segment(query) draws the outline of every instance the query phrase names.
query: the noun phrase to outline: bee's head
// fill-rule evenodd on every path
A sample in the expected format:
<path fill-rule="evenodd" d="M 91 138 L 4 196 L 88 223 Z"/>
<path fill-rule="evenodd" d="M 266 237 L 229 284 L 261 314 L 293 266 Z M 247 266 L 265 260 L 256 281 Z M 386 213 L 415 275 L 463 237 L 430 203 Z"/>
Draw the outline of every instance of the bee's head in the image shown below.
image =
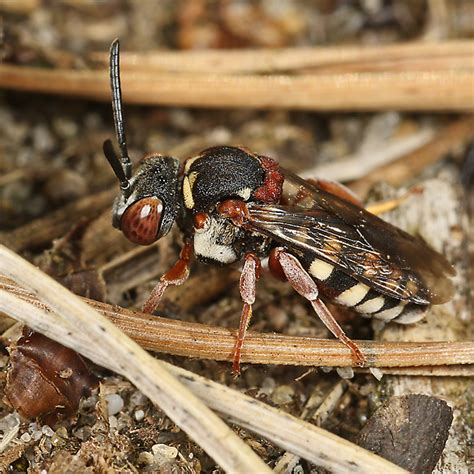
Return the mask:
<path fill-rule="evenodd" d="M 122 111 L 122 105 L 119 70 L 119 43 L 116 39 L 112 44 L 110 52 L 110 72 L 114 121 L 120 152 L 119 159 L 110 140 L 105 141 L 103 147 L 104 153 L 120 183 L 121 193 L 115 200 L 113 208 L 113 225 L 122 231 L 127 238 L 133 242 L 142 245 L 149 245 L 168 233 L 177 216 L 179 205 L 179 161 L 173 158 L 156 154 L 146 156 L 132 178 L 132 165 L 128 155 Z"/>
<path fill-rule="evenodd" d="M 159 155 L 148 155 L 143 160 L 137 171 L 131 179 L 127 181 L 127 186 L 125 190 L 121 182 L 122 193 L 114 200 L 112 222 L 115 227 L 121 230 L 128 239 L 135 243 L 142 245 L 149 245 L 168 233 L 176 218 L 179 206 L 179 188 L 178 183 L 179 161 L 173 158 Z"/>

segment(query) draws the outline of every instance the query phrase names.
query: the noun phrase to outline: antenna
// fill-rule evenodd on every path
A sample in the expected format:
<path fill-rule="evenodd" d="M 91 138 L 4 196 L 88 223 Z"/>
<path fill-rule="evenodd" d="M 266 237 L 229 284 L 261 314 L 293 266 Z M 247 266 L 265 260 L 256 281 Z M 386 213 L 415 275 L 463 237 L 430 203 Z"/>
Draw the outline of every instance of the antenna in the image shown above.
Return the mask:
<path fill-rule="evenodd" d="M 119 40 L 115 39 L 112 43 L 110 50 L 110 80 L 112 95 L 112 103 L 113 115 L 117 139 L 120 151 L 120 158 L 123 168 L 123 173 L 126 179 L 131 178 L 132 172 L 132 164 L 128 154 L 125 131 L 124 121 L 122 111 L 122 99 L 120 79 L 120 74 L 119 53 L 120 47 Z M 111 164 L 117 176 L 121 179 L 108 156 L 106 155 L 107 158 Z M 113 147 L 107 145 L 108 151 L 112 150 L 114 154 Z M 105 152 L 105 142 L 104 144 L 104 154 Z"/>
<path fill-rule="evenodd" d="M 120 187 L 125 198 L 127 198 L 130 194 L 130 183 L 125 174 L 122 164 L 119 159 L 116 153 L 112 143 L 110 139 L 106 139 L 103 144 L 103 151 L 105 156 L 112 168 L 120 183 Z"/>

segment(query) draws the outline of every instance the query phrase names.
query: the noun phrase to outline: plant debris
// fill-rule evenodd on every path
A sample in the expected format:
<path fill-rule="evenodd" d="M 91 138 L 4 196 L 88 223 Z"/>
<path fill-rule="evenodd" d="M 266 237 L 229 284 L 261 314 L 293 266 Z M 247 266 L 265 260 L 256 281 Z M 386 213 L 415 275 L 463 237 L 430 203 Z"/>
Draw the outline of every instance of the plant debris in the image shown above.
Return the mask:
<path fill-rule="evenodd" d="M 181 384 L 231 423 L 231 432 L 276 472 L 321 472 L 322 467 L 351 471 L 330 440 L 330 432 L 351 442 L 374 439 L 376 420 L 384 413 L 384 425 L 378 446 L 385 446 L 402 433 L 419 434 L 433 427 L 426 412 L 439 414 L 438 437 L 426 436 L 413 451 L 412 463 L 403 466 L 420 472 L 467 471 L 472 427 L 472 340 L 473 211 L 472 160 L 472 116 L 460 115 L 459 110 L 472 110 L 472 4 L 469 0 L 435 2 L 337 1 L 238 1 L 148 2 L 0 1 L 2 37 L 0 71 L 28 71 L 0 94 L 0 241 L 77 293 L 107 302 L 91 304 L 139 341 L 156 356 Z M 121 37 L 124 73 L 129 75 L 124 99 L 130 155 L 134 162 L 151 150 L 183 159 L 206 147 L 224 144 L 242 145 L 272 157 L 294 173 L 331 173 L 373 204 L 388 200 L 394 206 L 381 217 L 420 235 L 448 257 L 458 271 L 454 301 L 431 312 L 426 320 L 406 328 L 377 325 L 346 312 L 337 313 L 348 335 L 383 350 L 384 361 L 402 360 L 410 347 L 417 347 L 414 358 L 422 367 L 381 367 L 381 372 L 355 371 L 353 378 L 342 380 L 335 369 L 266 364 L 274 355 L 297 359 L 291 344 L 308 337 L 316 350 L 338 350 L 335 339 L 316 344 L 313 339 L 330 337 L 306 303 L 285 284 L 268 278 L 261 278 L 240 379 L 232 379 L 228 361 L 241 308 L 238 288 L 239 268 L 213 268 L 194 263 L 188 283 L 168 291 L 151 330 L 133 309 L 140 308 L 159 277 L 174 263 L 181 244 L 175 234 L 147 248 L 136 248 L 110 225 L 110 206 L 118 190 L 102 152 L 102 142 L 114 134 L 107 79 L 102 66 L 112 39 Z M 100 388 L 83 398 L 75 415 L 59 421 L 22 419 L 4 400 L 0 404 L 0 470 L 11 472 L 224 472 L 214 459 L 151 401 L 125 377 L 95 364 L 91 369 L 100 380 Z M 42 296 L 0 275 L 0 292 L 26 306 L 52 316 Z M 40 72 L 46 76 L 45 87 L 64 93 L 57 97 L 18 90 L 26 79 L 36 91 Z M 3 394 L 15 359 L 0 352 L 0 387 Z M 4 339 L 23 330 L 9 314 L 0 313 Z M 71 97 L 63 80 L 75 80 L 89 70 L 93 83 L 75 83 L 75 90 L 86 98 Z M 187 87 L 173 96 L 157 90 L 159 106 L 150 106 L 151 87 L 179 87 Z M 167 342 L 175 353 L 165 355 L 156 334 L 177 337 Z M 322 437 L 301 450 L 297 433 Z M 431 453 L 421 462 L 422 444 L 431 438 Z M 428 365 L 435 349 L 445 365 Z M 343 347 L 336 365 L 351 365 Z M 407 430 L 396 431 L 389 411 Z M 212 345 L 209 361 L 199 357 Z M 199 89 L 212 76 L 212 89 Z M 187 103 L 193 97 L 195 109 L 177 105 Z M 388 457 L 394 453 L 408 454 L 391 446 Z M 103 102 L 89 92 L 101 90 Z M 206 346 L 199 346 L 199 337 L 208 337 Z M 86 327 L 74 332 L 81 341 Z M 272 89 L 272 75 L 282 78 Z M 138 97 L 142 105 L 127 104 Z M 352 83 L 341 80 L 353 74 Z M 449 432 L 451 406 L 454 417 Z"/>

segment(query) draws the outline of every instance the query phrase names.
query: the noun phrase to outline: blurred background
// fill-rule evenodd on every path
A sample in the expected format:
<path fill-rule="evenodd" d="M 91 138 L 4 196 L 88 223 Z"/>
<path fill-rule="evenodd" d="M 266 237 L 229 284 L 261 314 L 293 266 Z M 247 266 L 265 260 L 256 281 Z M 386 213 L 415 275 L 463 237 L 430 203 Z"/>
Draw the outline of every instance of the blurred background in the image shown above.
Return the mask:
<path fill-rule="evenodd" d="M 451 304 L 433 313 L 434 324 L 410 329 L 372 327 L 366 320 L 345 314 L 337 315 L 348 334 L 357 339 L 414 340 L 471 339 L 472 260 L 473 244 L 469 205 L 473 203 L 474 155 L 472 150 L 474 95 L 474 2 L 470 0 L 298 0 L 203 0 L 183 1 L 161 0 L 0 0 L 0 242 L 21 254 L 80 295 L 128 307 L 140 307 L 161 274 L 175 261 L 181 241 L 176 228 L 170 237 L 150 247 L 136 248 L 111 226 L 110 205 L 119 188 L 102 151 L 103 140 L 114 136 L 108 79 L 108 51 L 113 38 L 121 38 L 126 130 L 130 154 L 135 164 L 149 151 L 172 155 L 182 160 L 209 146 L 224 144 L 242 145 L 258 153 L 271 156 L 296 173 L 343 181 L 366 201 L 392 200 L 396 209 L 383 218 L 422 236 L 457 267 L 457 294 Z M 105 374 L 108 393 L 118 393 L 126 405 L 114 421 L 122 439 L 97 438 L 96 418 L 92 414 L 98 397 L 83 406 L 78 423 L 67 426 L 71 438 L 63 445 L 74 454 L 87 439 L 103 444 L 102 461 L 111 469 L 144 468 L 146 457 L 139 455 L 158 443 L 177 447 L 184 457 L 169 460 L 166 472 L 220 472 L 213 462 L 124 379 Z M 339 376 L 298 367 L 246 366 L 241 379 L 232 380 L 228 364 L 164 356 L 172 362 L 239 389 L 298 416 L 313 392 L 325 393 L 341 382 Z M 191 280 L 180 289 L 170 289 L 160 315 L 218 326 L 237 328 L 241 306 L 238 290 L 239 269 L 218 269 L 196 264 Z M 261 282 L 251 329 L 300 336 L 328 337 L 326 329 L 316 320 L 307 304 L 287 286 L 266 278 Z M 375 408 L 392 393 L 405 393 L 408 377 L 386 376 L 380 386 L 373 376 L 357 375 L 344 389 L 323 426 L 353 441 Z M 424 380 L 412 390 L 434 392 L 455 401 L 462 419 L 473 413 L 465 379 L 438 385 Z M 450 472 L 465 472 L 468 432 L 460 420 L 444 461 Z M 11 472 L 23 472 L 30 466 L 62 466 L 63 460 L 51 444 L 41 452 L 27 449 Z M 273 467 L 283 452 L 242 430 L 240 434 Z M 303 463 L 300 472 L 323 472 Z M 144 421 L 133 414 L 138 406 L 147 415 Z"/>

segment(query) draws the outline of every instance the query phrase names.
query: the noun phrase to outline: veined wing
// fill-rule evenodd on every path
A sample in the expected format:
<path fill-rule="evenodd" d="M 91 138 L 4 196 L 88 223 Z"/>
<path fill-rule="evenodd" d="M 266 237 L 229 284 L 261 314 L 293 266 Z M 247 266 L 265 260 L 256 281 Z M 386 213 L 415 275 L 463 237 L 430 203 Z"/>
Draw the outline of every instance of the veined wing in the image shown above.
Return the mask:
<path fill-rule="evenodd" d="M 249 217 L 247 226 L 272 238 L 288 248 L 301 254 L 318 258 L 331 264 L 371 287 L 387 295 L 419 304 L 440 303 L 448 301 L 452 295 L 453 287 L 449 277 L 455 273 L 453 268 L 443 256 L 429 247 L 423 240 L 412 236 L 361 208 L 349 202 L 310 184 L 298 177 L 286 172 L 285 177 L 286 186 L 283 205 L 248 203 Z"/>

